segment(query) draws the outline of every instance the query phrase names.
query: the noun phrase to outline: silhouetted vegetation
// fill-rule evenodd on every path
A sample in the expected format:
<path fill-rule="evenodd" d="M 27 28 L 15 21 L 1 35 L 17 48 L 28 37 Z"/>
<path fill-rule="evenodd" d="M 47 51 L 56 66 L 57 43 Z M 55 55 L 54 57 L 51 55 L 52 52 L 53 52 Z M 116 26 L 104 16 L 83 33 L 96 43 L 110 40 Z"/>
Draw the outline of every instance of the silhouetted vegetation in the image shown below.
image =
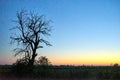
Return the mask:
<path fill-rule="evenodd" d="M 39 58 L 36 62 L 37 65 L 47 66 L 52 64 L 51 63 L 47 57 L 46 56 L 43 56 L 39 57 Z"/>
<path fill-rule="evenodd" d="M 101 80 L 105 79 L 110 80 L 117 80 L 117 79 L 119 80 L 120 78 L 120 66 L 116 65 L 112 66 L 63 66 L 65 65 L 61 66 L 56 66 L 48 65 L 44 66 L 40 65 L 35 65 L 33 69 L 32 73 L 26 72 L 23 73 L 22 68 L 23 70 L 27 68 L 24 67 L 26 66 L 22 64 L 18 64 L 22 66 L 17 67 L 19 66 L 17 65 L 18 66 L 11 67 L 13 66 L 0 66 L 0 76 L 1 74 L 3 75 L 7 75 L 8 73 L 12 73 L 8 76 L 12 75 L 16 76 L 16 74 L 12 74 L 14 73 L 14 69 L 16 73 L 16 67 L 18 70 L 17 72 L 21 72 L 19 73 L 21 74 L 22 71 L 22 75 L 19 75 L 20 76 L 25 76 L 23 77 L 27 76 L 36 78 L 46 78 L 61 79 L 88 79 Z"/>
<path fill-rule="evenodd" d="M 25 76 L 30 75 L 33 71 L 33 66 L 28 66 L 28 62 L 29 63 L 26 59 L 27 58 L 21 58 L 23 59 L 19 59 L 16 61 L 17 62 L 12 65 L 12 70 L 10 71 L 14 74 L 12 75 L 19 76 Z"/>
<path fill-rule="evenodd" d="M 29 65 L 29 60 L 25 57 L 21 58 L 23 59 L 18 59 L 12 66 L 11 73 L 12 71 L 13 75 L 20 76 L 30 76 L 31 73 L 31 75 L 35 72 L 32 70 L 36 70 L 33 68 L 36 66 L 29 66 L 28 63 Z M 38 66 L 42 66 L 43 70 L 45 66 L 46 67 L 50 65 L 51 65 L 49 59 L 45 56 L 40 56 L 42 57 L 38 57 L 40 58 L 34 62 L 37 63 L 34 65 Z"/>
<path fill-rule="evenodd" d="M 14 36 L 13 34 L 10 38 L 11 38 L 11 43 L 17 43 L 17 46 L 20 46 L 14 49 L 15 53 L 16 52 L 15 56 L 20 55 L 18 54 L 22 54 L 24 55 L 23 57 L 28 59 L 25 60 L 28 60 L 28 64 L 26 65 L 33 66 L 34 62 L 35 62 L 35 58 L 37 55 L 37 49 L 42 48 L 43 48 L 42 44 L 44 43 L 45 44 L 48 46 L 51 46 L 51 44 L 43 38 L 45 38 L 45 36 L 50 36 L 51 27 L 49 26 L 49 22 L 51 21 L 46 21 L 43 15 L 41 16 L 38 15 L 34 13 L 28 13 L 27 11 L 23 10 L 17 13 L 17 20 L 15 20 L 16 24 L 14 25 L 16 26 L 11 29 L 17 29 L 17 34 L 16 32 Z M 21 63 L 20 64 L 21 66 Z"/>

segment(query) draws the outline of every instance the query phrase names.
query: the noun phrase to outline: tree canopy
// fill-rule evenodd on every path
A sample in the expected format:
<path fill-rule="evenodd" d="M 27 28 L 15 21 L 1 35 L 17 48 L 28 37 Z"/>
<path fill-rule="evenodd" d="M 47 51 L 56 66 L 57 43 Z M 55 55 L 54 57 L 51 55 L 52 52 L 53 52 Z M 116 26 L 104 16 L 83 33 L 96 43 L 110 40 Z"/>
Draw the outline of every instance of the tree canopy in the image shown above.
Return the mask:
<path fill-rule="evenodd" d="M 17 29 L 18 32 L 10 37 L 13 44 L 14 43 L 18 43 L 16 44 L 20 47 L 15 48 L 14 51 L 16 52 L 15 55 L 16 57 L 19 54 L 23 54 L 24 52 L 24 57 L 28 59 L 29 61 L 28 65 L 29 63 L 29 65 L 33 65 L 35 60 L 35 58 L 37 55 L 36 50 L 40 48 L 43 48 L 43 45 L 40 43 L 44 43 L 48 46 L 53 46 L 46 40 L 45 40 L 43 36 L 50 36 L 51 28 L 50 24 L 49 26 L 50 20 L 49 21 L 45 20 L 44 16 L 42 15 L 40 15 L 40 16 L 34 13 L 29 12 L 31 13 L 26 12 L 28 11 L 22 10 L 21 11 L 17 13 L 17 20 L 15 20 L 16 26 L 11 29 Z"/>

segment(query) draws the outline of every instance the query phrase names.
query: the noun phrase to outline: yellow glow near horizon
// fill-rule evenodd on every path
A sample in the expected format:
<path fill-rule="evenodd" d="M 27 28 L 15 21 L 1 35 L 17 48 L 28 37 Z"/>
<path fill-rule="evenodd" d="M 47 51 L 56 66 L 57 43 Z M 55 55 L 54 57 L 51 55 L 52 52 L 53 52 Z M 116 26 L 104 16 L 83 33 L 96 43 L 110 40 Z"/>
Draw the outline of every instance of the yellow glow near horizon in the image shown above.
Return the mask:
<path fill-rule="evenodd" d="M 53 65 L 109 65 L 117 63 L 120 64 L 120 52 L 109 52 L 106 51 L 102 52 L 90 52 L 92 53 L 88 52 L 84 53 L 80 52 L 79 54 L 79 52 L 75 52 L 74 54 L 69 52 L 67 53 L 62 54 L 58 53 L 61 54 L 56 56 L 50 55 L 51 56 L 46 56 L 50 61 Z M 8 58 L 7 56 L 5 61 L 3 57 L 2 59 L 1 57 L 0 62 L 2 64 L 6 63 L 4 64 L 11 64 L 15 62 L 17 60 L 14 58 L 10 57 Z M 36 59 L 38 59 L 39 56 L 38 55 Z"/>
<path fill-rule="evenodd" d="M 61 64 L 64 65 L 84 65 L 82 64 L 87 65 L 109 65 L 117 63 L 120 64 L 120 54 L 118 53 L 113 53 L 115 54 L 111 53 L 103 53 L 99 54 L 91 53 L 90 54 L 86 54 L 82 55 L 78 54 L 80 55 L 66 55 L 62 57 L 54 58 L 56 59 L 51 59 L 52 64 L 61 65 Z"/>

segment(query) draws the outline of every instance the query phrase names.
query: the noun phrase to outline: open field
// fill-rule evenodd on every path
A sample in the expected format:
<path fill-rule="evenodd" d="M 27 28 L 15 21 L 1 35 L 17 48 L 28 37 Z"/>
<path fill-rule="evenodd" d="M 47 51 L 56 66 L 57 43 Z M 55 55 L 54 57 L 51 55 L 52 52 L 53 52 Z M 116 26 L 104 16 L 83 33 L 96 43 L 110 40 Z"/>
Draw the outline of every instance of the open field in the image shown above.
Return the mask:
<path fill-rule="evenodd" d="M 11 77 L 13 78 L 9 77 L 11 78 L 0 78 L 0 80 L 120 80 L 118 79 L 51 79 L 49 78 L 43 79 L 37 78 L 39 79 L 35 78 L 17 78 L 13 77 L 15 78 Z"/>
<path fill-rule="evenodd" d="M 120 80 L 120 67 L 118 66 L 34 66 L 33 71 L 24 72 L 26 71 L 24 70 L 28 70 L 24 67 L 25 68 L 21 67 L 17 67 L 9 65 L 0 66 L 0 80 Z"/>
<path fill-rule="evenodd" d="M 118 79 L 58 79 L 46 78 L 26 78 L 14 77 L 0 77 L 0 80 L 120 80 Z"/>

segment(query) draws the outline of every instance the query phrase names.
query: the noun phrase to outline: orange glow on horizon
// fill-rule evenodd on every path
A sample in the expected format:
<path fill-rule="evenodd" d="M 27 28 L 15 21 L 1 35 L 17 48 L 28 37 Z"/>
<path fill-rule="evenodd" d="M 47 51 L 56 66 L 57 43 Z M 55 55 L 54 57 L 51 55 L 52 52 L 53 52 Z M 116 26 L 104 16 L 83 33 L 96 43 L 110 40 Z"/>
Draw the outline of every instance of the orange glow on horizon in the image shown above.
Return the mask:
<path fill-rule="evenodd" d="M 98 54 L 100 53 L 95 54 L 97 53 L 92 53 L 78 54 L 77 53 L 75 54 L 66 53 L 66 54 L 59 56 L 55 56 L 55 58 L 52 54 L 52 56 L 46 56 L 50 61 L 53 65 L 104 65 L 102 66 L 107 65 L 111 65 L 116 64 L 114 63 L 120 64 L 120 56 L 119 52 L 117 53 L 113 53 L 115 54 L 111 53 L 107 54 L 109 53 L 104 53 Z M 13 64 L 16 60 L 16 59 L 12 57 L 6 58 L 8 57 L 4 58 L 1 58 L 0 60 L 0 64 Z"/>
<path fill-rule="evenodd" d="M 64 60 L 59 60 L 55 61 L 52 61 L 52 64 L 55 65 L 104 65 L 102 66 L 107 65 L 111 65 L 116 64 L 114 63 L 120 64 L 120 62 L 119 61 L 115 62 L 117 61 L 113 62 L 109 61 L 110 62 L 106 61 L 96 61 L 98 60 L 90 61 L 89 60 L 83 61 L 78 61 Z"/>
<path fill-rule="evenodd" d="M 16 59 L 11 57 L 2 57 L 4 58 L 0 58 L 0 64 L 4 65 L 9 64 L 7 65 L 15 63 Z"/>
<path fill-rule="evenodd" d="M 99 55 L 93 54 L 90 54 L 86 55 L 73 55 L 65 56 L 54 59 L 50 59 L 50 61 L 51 61 L 53 65 L 111 65 L 116 64 L 114 63 L 120 64 L 120 60 L 119 55 L 109 54 L 110 55 L 106 54 L 97 54 Z"/>

